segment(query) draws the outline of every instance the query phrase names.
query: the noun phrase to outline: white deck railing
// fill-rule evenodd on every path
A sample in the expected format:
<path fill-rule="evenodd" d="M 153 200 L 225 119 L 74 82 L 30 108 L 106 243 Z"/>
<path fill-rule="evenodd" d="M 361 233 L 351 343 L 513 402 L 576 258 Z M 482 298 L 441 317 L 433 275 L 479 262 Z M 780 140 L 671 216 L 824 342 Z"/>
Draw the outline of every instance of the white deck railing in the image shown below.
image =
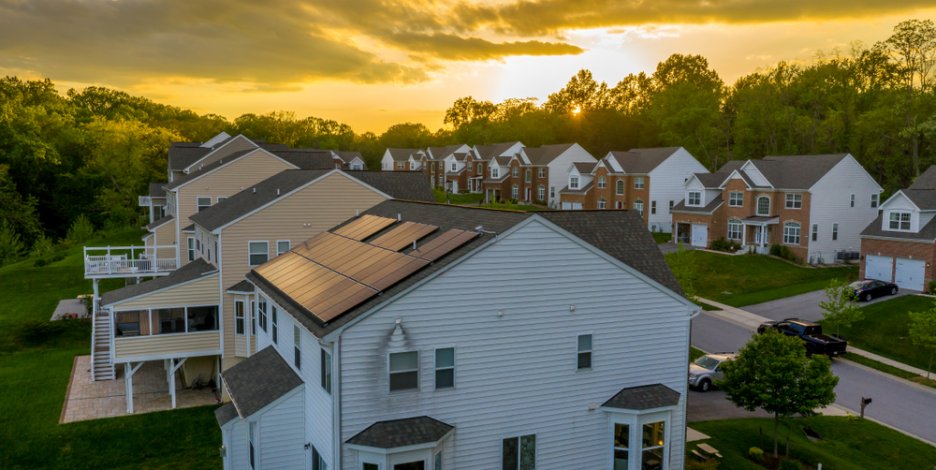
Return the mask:
<path fill-rule="evenodd" d="M 84 267 L 85 277 L 134 277 L 160 275 L 165 275 L 177 269 L 175 245 L 164 245 L 160 246 L 130 246 L 84 247 Z"/>

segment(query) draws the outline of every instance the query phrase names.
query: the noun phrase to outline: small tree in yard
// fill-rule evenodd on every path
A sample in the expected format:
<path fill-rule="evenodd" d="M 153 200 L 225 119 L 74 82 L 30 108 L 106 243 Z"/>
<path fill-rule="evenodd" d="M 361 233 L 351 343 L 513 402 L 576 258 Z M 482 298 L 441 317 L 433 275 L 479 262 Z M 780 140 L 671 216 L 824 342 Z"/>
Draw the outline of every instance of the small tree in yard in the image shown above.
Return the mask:
<path fill-rule="evenodd" d="M 774 415 L 774 458 L 778 457 L 778 426 L 780 418 L 797 414 L 806 416 L 815 414 L 815 409 L 831 404 L 835 399 L 834 389 L 839 379 L 831 373 L 829 358 L 819 355 L 807 357 L 802 343 L 797 337 L 789 337 L 770 329 L 763 334 L 756 336 L 741 349 L 735 359 L 723 365 L 724 379 L 718 385 L 726 391 L 727 398 L 736 405 L 750 411 L 762 409 Z"/>
<path fill-rule="evenodd" d="M 687 249 L 681 244 L 679 244 L 676 252 L 667 255 L 667 261 L 676 279 L 683 291 L 686 298 L 695 301 L 697 295 L 694 285 L 696 274 L 696 259 L 693 252 Z"/>
<path fill-rule="evenodd" d="M 828 300 L 820 302 L 819 305 L 823 312 L 823 326 L 833 329 L 837 337 L 841 328 L 848 328 L 854 323 L 863 319 L 863 312 L 859 306 L 854 302 L 854 291 L 846 281 L 837 280 L 832 280 L 825 292 Z"/>
<path fill-rule="evenodd" d="M 936 300 L 933 307 L 927 311 L 909 313 L 909 335 L 913 344 L 921 347 L 929 351 L 929 357 L 927 369 L 927 378 L 929 378 L 932 368 L 933 358 L 936 353 Z"/>

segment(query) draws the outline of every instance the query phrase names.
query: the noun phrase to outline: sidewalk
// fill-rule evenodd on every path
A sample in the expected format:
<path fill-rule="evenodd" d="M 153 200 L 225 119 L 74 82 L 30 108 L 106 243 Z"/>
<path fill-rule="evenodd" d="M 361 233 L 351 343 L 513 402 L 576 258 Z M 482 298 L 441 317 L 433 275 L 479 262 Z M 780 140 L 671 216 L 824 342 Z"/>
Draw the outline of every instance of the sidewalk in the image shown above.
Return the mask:
<path fill-rule="evenodd" d="M 734 307 L 703 298 L 698 298 L 699 301 L 721 309 L 717 311 L 708 311 L 704 312 L 721 319 L 734 323 L 753 331 L 761 324 L 768 321 L 772 321 L 771 319 Z M 894 360 L 848 345 L 848 353 L 857 355 L 894 367 L 918 375 L 922 377 L 926 377 L 926 371 L 909 365 L 898 362 Z"/>

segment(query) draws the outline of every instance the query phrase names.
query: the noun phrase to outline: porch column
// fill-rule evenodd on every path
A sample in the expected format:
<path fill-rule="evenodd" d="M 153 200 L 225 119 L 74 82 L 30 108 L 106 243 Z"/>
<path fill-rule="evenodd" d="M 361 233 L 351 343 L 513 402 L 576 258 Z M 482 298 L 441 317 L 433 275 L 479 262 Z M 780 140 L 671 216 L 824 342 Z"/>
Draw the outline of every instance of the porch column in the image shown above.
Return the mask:
<path fill-rule="evenodd" d="M 177 372 L 182 365 L 186 362 L 187 358 L 182 358 L 177 364 L 174 359 L 170 359 L 169 382 L 169 386 L 171 401 L 171 408 L 174 409 L 176 408 L 176 396 L 175 377 Z"/>
<path fill-rule="evenodd" d="M 99 281 L 96 277 L 92 280 L 93 286 L 92 309 L 92 322 L 96 317 L 98 307 L 99 289 Z"/>
<path fill-rule="evenodd" d="M 743 248 L 746 244 L 746 235 L 747 227 L 748 227 L 746 223 L 742 222 L 742 232 L 741 245 Z"/>
<path fill-rule="evenodd" d="M 127 398 L 127 412 L 131 414 L 134 413 L 133 396 L 133 376 L 138 369 L 142 366 L 143 362 L 139 362 L 135 367 L 129 362 L 125 364 L 125 390 Z"/>

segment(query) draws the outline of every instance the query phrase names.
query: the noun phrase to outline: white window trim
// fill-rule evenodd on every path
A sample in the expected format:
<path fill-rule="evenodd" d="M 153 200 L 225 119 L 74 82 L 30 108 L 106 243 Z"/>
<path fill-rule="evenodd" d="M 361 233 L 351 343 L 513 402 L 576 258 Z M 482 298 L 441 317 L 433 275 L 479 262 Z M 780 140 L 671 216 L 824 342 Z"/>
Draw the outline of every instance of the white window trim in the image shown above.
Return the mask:
<path fill-rule="evenodd" d="M 643 176 L 637 176 L 635 177 L 634 178 L 634 189 L 644 189 L 645 185 L 645 181 Z"/>
<path fill-rule="evenodd" d="M 871 194 L 871 208 L 878 208 L 880 204 L 880 194 L 876 193 L 872 193 L 874 194 Z"/>
<path fill-rule="evenodd" d="M 517 439 L 517 458 L 518 470 L 522 464 L 522 461 L 520 457 L 520 449 L 522 441 L 522 437 L 529 436 L 534 436 L 534 441 L 539 441 L 538 434 L 534 432 L 532 433 L 525 433 L 506 435 L 502 435 L 500 441 L 500 451 L 498 468 L 502 468 L 504 459 L 503 446 L 503 441 L 509 439 Z M 534 462 L 539 461 L 538 449 L 539 445 L 535 445 L 534 450 Z"/>
<path fill-rule="evenodd" d="M 743 235 L 744 231 L 744 226 L 742 222 L 737 219 L 729 219 L 727 223 L 727 240 L 734 240 L 738 241 L 742 240 Z M 737 233 L 738 237 L 733 237 L 732 230 L 732 226 L 736 226 L 738 230 Z"/>
<path fill-rule="evenodd" d="M 785 208 L 792 210 L 800 210 L 802 207 L 802 193 L 785 193 Z M 797 201 L 797 196 L 799 197 Z"/>
<path fill-rule="evenodd" d="M 388 392 L 392 394 L 415 392 L 419 392 L 421 388 L 420 385 L 420 355 L 418 350 L 409 350 L 405 351 L 395 351 L 387 353 L 387 367 L 386 369 L 388 381 Z M 403 353 L 416 353 L 416 368 L 411 370 L 410 369 L 398 371 L 394 373 L 401 373 L 416 372 L 416 387 L 398 390 L 391 390 L 390 378 L 393 373 L 391 370 L 391 354 L 401 354 Z"/>
<path fill-rule="evenodd" d="M 892 210 L 887 212 L 887 226 L 889 231 L 895 231 L 908 232 L 912 231 L 912 212 L 905 210 Z M 893 214 L 907 214 L 907 222 L 908 228 L 904 229 L 899 227 L 902 222 L 898 216 L 898 228 L 891 227 L 891 218 Z"/>
<path fill-rule="evenodd" d="M 243 299 L 234 300 L 234 332 L 236 336 L 245 336 L 248 328 L 247 321 L 247 304 Z M 237 323 L 240 318 L 243 324 L 243 332 L 239 333 L 237 331 Z M 241 305 L 241 314 L 242 315 L 238 316 L 238 305 Z"/>
<path fill-rule="evenodd" d="M 250 258 L 251 254 L 250 248 L 251 244 L 256 244 L 263 243 L 266 247 L 266 253 L 267 259 L 265 262 L 270 260 L 269 241 L 267 240 L 248 240 L 247 245 L 247 257 L 248 265 L 252 267 L 260 265 L 258 264 L 251 264 Z"/>
<path fill-rule="evenodd" d="M 663 457 L 662 468 L 669 468 L 669 460 L 672 441 L 672 412 L 675 407 L 667 407 L 643 411 L 608 408 L 600 408 L 610 415 L 609 424 L 607 431 L 609 452 L 608 457 L 608 468 L 613 468 L 614 458 L 614 424 L 624 424 L 629 426 L 628 469 L 641 469 L 643 450 L 642 439 L 643 425 L 655 422 L 663 421 L 665 439 L 662 453 Z"/>
<path fill-rule="evenodd" d="M 832 228 L 832 239 L 833 241 L 837 241 L 838 237 L 838 228 L 839 224 L 837 223 L 833 223 Z"/>
<path fill-rule="evenodd" d="M 289 251 L 291 248 L 291 240 L 276 240 L 276 256 L 278 256 Z M 286 243 L 289 245 L 286 250 L 281 252 L 279 248 L 280 243 Z"/>
<path fill-rule="evenodd" d="M 743 207 L 743 192 L 739 191 L 729 191 L 729 207 Z M 733 198 L 734 195 L 739 195 L 738 202 L 737 204 L 733 203 L 736 201 Z"/>
<path fill-rule="evenodd" d="M 570 175 L 569 184 L 569 188 L 572 189 L 579 189 L 580 182 L 580 178 L 578 176 Z"/>
<path fill-rule="evenodd" d="M 693 190 L 687 192 L 686 202 L 686 206 L 693 207 L 702 207 L 702 192 Z M 692 203 L 693 195 L 698 195 L 698 202 Z"/>
<path fill-rule="evenodd" d="M 576 335 L 576 348 L 575 361 L 576 371 L 589 371 L 594 369 L 594 354 L 595 344 L 594 345 L 595 338 L 593 332 L 585 332 Z M 580 354 L 587 353 L 589 354 L 589 367 L 580 368 L 578 365 L 578 359 Z M 591 344 L 589 349 L 583 351 L 580 347 L 579 338 L 583 336 L 589 336 Z"/>
<path fill-rule="evenodd" d="M 769 216 L 770 214 L 772 202 L 769 196 L 765 196 L 761 195 L 763 196 L 758 196 L 755 200 L 755 214 L 758 216 Z M 760 213 L 760 205 L 759 203 L 761 199 L 766 199 L 768 204 L 767 205 L 767 213 Z"/>
<path fill-rule="evenodd" d="M 782 241 L 784 245 L 793 246 L 800 246 L 802 241 L 802 226 L 799 222 L 793 221 L 788 221 L 783 224 L 782 229 Z M 797 241 L 796 243 L 788 242 L 787 237 L 787 227 L 791 227 L 795 226 L 798 228 Z"/>
<path fill-rule="evenodd" d="M 597 188 L 601 189 L 605 189 L 607 186 L 607 180 L 606 176 L 602 175 L 597 177 L 597 182 L 596 184 Z"/>
<path fill-rule="evenodd" d="M 196 210 L 196 213 L 199 212 L 199 208 L 204 206 L 199 204 L 199 200 L 202 199 L 207 199 L 208 203 L 207 208 L 210 208 L 212 205 L 211 200 L 212 200 L 211 196 L 207 196 L 201 195 L 203 196 L 196 196 L 195 206 Z"/>
<path fill-rule="evenodd" d="M 188 236 L 187 241 L 186 250 L 187 258 L 189 262 L 193 261 L 197 258 L 196 241 L 195 236 Z"/>
<path fill-rule="evenodd" d="M 621 196 L 625 194 L 626 189 L 626 185 L 623 180 L 619 179 L 618 179 L 615 184 L 615 191 L 616 195 Z"/>
<path fill-rule="evenodd" d="M 456 375 L 457 359 L 457 354 L 456 347 L 452 346 L 448 347 L 436 348 L 433 351 L 433 386 L 435 390 L 451 390 L 456 388 L 457 374 Z M 451 387 L 438 387 L 435 373 L 440 370 L 453 370 L 453 379 Z M 437 353 L 436 351 L 441 349 L 451 349 L 452 351 L 453 359 L 452 366 L 448 367 L 439 367 L 437 363 Z"/>

